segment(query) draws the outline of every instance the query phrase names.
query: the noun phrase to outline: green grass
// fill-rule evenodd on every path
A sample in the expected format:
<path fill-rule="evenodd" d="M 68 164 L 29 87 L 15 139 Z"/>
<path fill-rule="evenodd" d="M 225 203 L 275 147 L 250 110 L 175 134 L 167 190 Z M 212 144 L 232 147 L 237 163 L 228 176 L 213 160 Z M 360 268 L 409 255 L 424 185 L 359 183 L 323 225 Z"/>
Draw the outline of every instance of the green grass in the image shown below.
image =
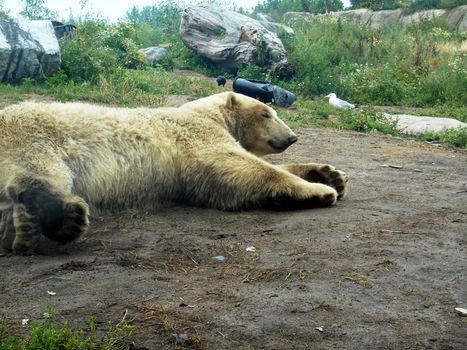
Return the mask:
<path fill-rule="evenodd" d="M 124 107 L 136 107 L 140 106 L 157 107 L 163 105 L 168 95 L 183 95 L 193 99 L 205 96 L 226 90 L 217 87 L 213 79 L 206 79 L 187 76 L 174 73 L 161 68 L 149 68 L 145 70 L 134 70 L 120 69 L 111 74 L 101 77 L 97 83 L 66 81 L 59 73 L 39 83 L 29 79 L 16 86 L 0 84 L 0 91 L 3 101 L 0 101 L 0 107 L 32 97 L 48 99 L 50 97 L 58 101 L 86 101 Z M 395 130 L 394 123 L 388 122 L 376 108 L 368 107 L 363 110 L 356 110 L 338 111 L 329 105 L 325 98 L 299 98 L 291 109 L 277 108 L 279 115 L 293 128 L 313 126 L 365 132 L 388 134 L 406 137 Z M 430 107 L 424 108 L 391 107 L 391 113 L 401 113 L 447 117 L 454 117 L 465 122 L 467 107 L 459 107 L 443 108 Z M 455 129 L 438 134 L 426 133 L 417 137 L 421 140 L 438 140 L 444 144 L 458 147 L 467 148 L 466 133 L 463 129 Z"/>
<path fill-rule="evenodd" d="M 467 148 L 467 128 L 461 128 L 457 129 L 447 129 L 443 131 L 436 133 L 431 132 L 427 132 L 417 135 L 417 139 L 423 140 L 434 141 L 438 141 L 442 144 L 447 145 L 463 148 Z"/>
<path fill-rule="evenodd" d="M 105 331 L 98 330 L 96 326 L 96 319 L 92 316 L 88 322 L 88 327 L 85 329 L 73 329 L 68 322 L 60 323 L 56 320 L 56 316 L 52 307 L 49 306 L 48 311 L 44 316 L 44 318 L 34 323 L 30 326 L 26 325 L 27 328 L 27 336 L 7 335 L 7 323 L 0 321 L 0 350 L 55 350 L 59 349 L 68 350 L 126 350 L 132 348 L 132 334 L 135 328 L 124 321 L 117 324 L 109 322 Z"/>
<path fill-rule="evenodd" d="M 0 84 L 0 92 L 5 100 L 6 96 L 13 102 L 19 102 L 31 94 L 50 96 L 56 100 L 64 102 L 71 101 L 86 101 L 98 103 L 129 107 L 145 106 L 150 107 L 157 107 L 163 104 L 168 95 L 187 95 L 193 98 L 203 97 L 220 91 L 214 81 L 179 75 L 167 71 L 161 68 L 148 68 L 144 70 L 134 70 L 120 69 L 111 74 L 100 77 L 97 83 L 68 81 L 62 77 L 62 73 L 49 77 L 42 83 L 38 83 L 30 79 L 25 79 L 21 85 L 10 85 Z"/>
<path fill-rule="evenodd" d="M 428 132 L 413 136 L 403 134 L 396 130 L 395 123 L 385 118 L 381 112 L 370 108 L 363 110 L 336 110 L 323 100 L 313 100 L 301 99 L 296 102 L 293 109 L 287 109 L 277 108 L 279 116 L 289 125 L 293 128 L 308 127 L 322 127 L 371 133 L 391 135 L 406 138 L 410 138 L 425 141 L 438 141 L 445 145 L 463 148 L 467 148 L 467 128 L 447 129 L 437 133 L 432 132 Z"/>

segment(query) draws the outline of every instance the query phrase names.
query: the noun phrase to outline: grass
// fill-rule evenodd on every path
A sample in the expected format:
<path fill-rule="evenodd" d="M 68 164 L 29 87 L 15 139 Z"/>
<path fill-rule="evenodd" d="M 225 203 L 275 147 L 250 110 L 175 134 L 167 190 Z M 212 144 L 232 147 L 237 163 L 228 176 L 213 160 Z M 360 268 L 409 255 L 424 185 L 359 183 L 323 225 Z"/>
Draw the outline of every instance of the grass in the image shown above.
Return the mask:
<path fill-rule="evenodd" d="M 182 95 L 194 99 L 226 90 L 217 87 L 214 79 L 187 76 L 171 72 L 159 67 L 142 70 L 121 69 L 109 75 L 101 76 L 96 85 L 89 82 L 76 83 L 72 81 L 68 82 L 58 74 L 48 78 L 41 84 L 28 79 L 21 84 L 16 86 L 0 84 L 0 108 L 29 98 L 42 99 L 52 99 L 63 102 L 70 101 L 83 101 L 125 107 L 135 107 L 139 106 L 158 107 L 164 104 L 169 95 Z M 278 113 L 292 128 L 307 127 L 326 127 L 345 130 L 351 130 L 403 136 L 395 129 L 395 125 L 384 118 L 379 108 L 369 106 L 362 110 L 356 110 L 338 111 L 331 107 L 324 98 L 299 98 L 291 109 L 277 108 Z M 421 108 L 391 107 L 390 112 L 394 114 L 400 113 L 446 117 L 453 117 L 466 123 L 467 107 L 451 107 L 441 106 L 440 108 L 432 107 Z M 444 144 L 463 148 L 467 148 L 466 129 L 454 129 L 437 134 L 431 133 L 425 133 L 416 137 L 421 140 L 438 140 Z"/>
<path fill-rule="evenodd" d="M 88 322 L 88 327 L 85 329 L 74 329 L 66 322 L 62 324 L 57 321 L 55 312 L 49 305 L 48 312 L 44 314 L 44 318 L 34 323 L 30 326 L 26 325 L 23 327 L 28 327 L 28 335 L 21 337 L 14 335 L 7 335 L 6 323 L 0 320 L 0 350 L 54 350 L 58 349 L 69 350 L 123 350 L 132 349 L 133 345 L 132 340 L 132 334 L 135 328 L 127 323 L 124 319 L 115 325 L 111 322 L 108 323 L 107 328 L 104 332 L 99 331 L 96 326 L 96 319 L 92 316 Z"/>
<path fill-rule="evenodd" d="M 394 122 L 388 120 L 381 112 L 374 108 L 368 107 L 363 110 L 359 109 L 351 110 L 336 110 L 330 106 L 323 100 L 315 100 L 301 99 L 296 102 L 293 109 L 278 109 L 278 113 L 283 120 L 293 128 L 307 127 L 311 126 L 318 127 L 324 127 L 345 130 L 352 130 L 362 132 L 378 133 L 395 136 L 416 139 L 423 141 L 438 141 L 443 144 L 463 148 L 467 148 L 467 128 L 447 129 L 437 133 L 431 132 L 426 132 L 415 136 L 411 136 L 403 134 L 398 131 Z M 414 113 L 415 109 L 411 109 L 410 114 L 419 115 L 436 115 L 432 109 L 422 109 Z M 397 109 L 391 112 L 396 113 Z M 463 115 L 464 120 L 465 122 L 465 115 Z M 404 113 L 408 112 L 404 109 Z"/>
<path fill-rule="evenodd" d="M 0 93 L 14 102 L 19 102 L 30 94 L 50 96 L 56 100 L 64 102 L 71 101 L 84 101 L 128 107 L 144 106 L 151 107 L 157 107 L 163 104 L 168 95 L 187 95 L 193 98 L 206 96 L 218 91 L 215 82 L 192 77 L 176 75 L 161 68 L 149 68 L 145 70 L 133 70 L 121 69 L 109 75 L 101 76 L 96 84 L 85 81 L 78 83 L 71 81 L 67 81 L 61 77 L 60 73 L 48 78 L 42 83 L 38 83 L 30 79 L 25 79 L 21 85 L 8 85 L 0 84 Z"/>

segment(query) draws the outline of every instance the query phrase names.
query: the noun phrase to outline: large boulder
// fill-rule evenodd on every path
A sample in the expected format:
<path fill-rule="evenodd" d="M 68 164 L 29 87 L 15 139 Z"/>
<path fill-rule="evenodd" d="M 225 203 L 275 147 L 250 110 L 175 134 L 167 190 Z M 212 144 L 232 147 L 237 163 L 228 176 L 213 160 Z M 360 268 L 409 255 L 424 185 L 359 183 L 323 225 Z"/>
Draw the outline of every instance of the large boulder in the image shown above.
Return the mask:
<path fill-rule="evenodd" d="M 0 20 L 0 80 L 3 82 L 19 82 L 24 78 L 28 78 L 41 79 L 56 72 L 60 68 L 61 60 L 59 44 L 51 21 Z"/>
<path fill-rule="evenodd" d="M 426 19 L 439 18 L 445 18 L 447 22 L 448 27 L 463 32 L 467 30 L 467 5 L 463 5 L 450 10 L 440 9 L 435 9 L 425 10 L 409 14 L 404 13 L 403 9 L 376 11 L 362 9 L 350 10 L 317 15 L 299 12 L 289 12 L 284 15 L 285 22 L 290 24 L 295 21 L 300 20 L 310 21 L 321 18 L 338 18 L 356 22 L 364 26 L 368 26 L 372 28 L 377 29 L 390 25 L 395 25 L 406 26 Z"/>
<path fill-rule="evenodd" d="M 292 65 L 288 61 L 285 48 L 276 33 L 268 29 L 258 21 L 233 11 L 223 9 L 201 6 L 196 6 L 185 9 L 182 15 L 180 30 L 181 37 L 185 45 L 189 48 L 212 61 L 228 69 L 236 69 L 250 63 L 266 66 L 271 74 L 283 77 L 291 75 L 293 71 Z"/>

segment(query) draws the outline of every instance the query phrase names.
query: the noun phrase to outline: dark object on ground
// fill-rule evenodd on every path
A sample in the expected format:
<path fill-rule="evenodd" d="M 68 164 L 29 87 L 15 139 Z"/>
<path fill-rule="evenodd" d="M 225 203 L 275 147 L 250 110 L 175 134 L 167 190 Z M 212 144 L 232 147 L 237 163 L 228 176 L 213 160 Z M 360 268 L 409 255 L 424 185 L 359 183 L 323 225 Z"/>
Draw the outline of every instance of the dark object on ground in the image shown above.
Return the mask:
<path fill-rule="evenodd" d="M 295 95 L 289 91 L 272 84 L 269 82 L 262 81 L 237 77 L 234 79 L 233 86 L 234 91 L 260 100 L 265 103 L 273 103 L 279 106 L 286 108 L 290 107 L 296 99 Z"/>
<path fill-rule="evenodd" d="M 61 38 L 66 36 L 67 38 L 72 39 L 76 36 L 75 35 L 76 26 L 72 24 L 65 24 L 61 22 L 57 21 L 51 21 L 52 24 L 54 28 L 55 34 L 57 38 L 58 39 L 62 39 Z"/>
<path fill-rule="evenodd" d="M 227 79 L 223 76 L 218 76 L 216 79 L 216 81 L 218 85 L 219 86 L 220 86 L 224 87 L 227 81 Z"/>

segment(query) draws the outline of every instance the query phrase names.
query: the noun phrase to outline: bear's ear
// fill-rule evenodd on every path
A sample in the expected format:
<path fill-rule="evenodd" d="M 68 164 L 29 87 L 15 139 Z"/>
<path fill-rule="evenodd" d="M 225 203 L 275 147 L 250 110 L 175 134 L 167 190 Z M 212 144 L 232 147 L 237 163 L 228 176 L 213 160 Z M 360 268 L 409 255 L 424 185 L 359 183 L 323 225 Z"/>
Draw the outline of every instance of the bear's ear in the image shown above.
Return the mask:
<path fill-rule="evenodd" d="M 226 107 L 231 110 L 235 108 L 234 107 L 238 105 L 239 102 L 235 94 L 236 93 L 230 92 L 227 94 L 226 103 Z"/>

